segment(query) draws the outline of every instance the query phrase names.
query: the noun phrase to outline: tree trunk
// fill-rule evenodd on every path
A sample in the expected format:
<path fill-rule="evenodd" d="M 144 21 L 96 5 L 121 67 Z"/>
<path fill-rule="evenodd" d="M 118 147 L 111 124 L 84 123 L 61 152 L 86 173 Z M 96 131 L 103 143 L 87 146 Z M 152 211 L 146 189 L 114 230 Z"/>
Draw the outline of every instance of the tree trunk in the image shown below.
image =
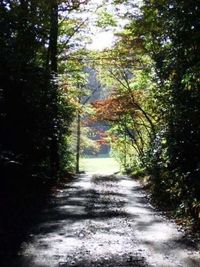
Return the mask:
<path fill-rule="evenodd" d="M 80 163 L 79 165 L 80 161 L 80 145 L 81 129 L 81 120 L 80 111 L 78 111 L 77 120 L 77 139 L 76 154 L 76 173 L 79 173 L 80 171 L 80 165 L 79 167 Z"/>
<path fill-rule="evenodd" d="M 50 28 L 49 49 L 48 53 L 49 55 L 49 69 L 52 80 L 53 78 L 52 85 L 52 93 L 51 91 L 52 97 L 52 101 L 51 105 L 52 109 L 52 129 L 50 147 L 50 164 L 52 177 L 56 179 L 58 173 L 59 167 L 59 150 L 58 129 L 59 128 L 58 121 L 58 110 L 57 101 L 58 87 L 57 80 L 58 62 L 57 58 L 58 54 L 58 5 L 57 0 L 53 0 L 55 1 L 51 1 L 51 21 Z"/>

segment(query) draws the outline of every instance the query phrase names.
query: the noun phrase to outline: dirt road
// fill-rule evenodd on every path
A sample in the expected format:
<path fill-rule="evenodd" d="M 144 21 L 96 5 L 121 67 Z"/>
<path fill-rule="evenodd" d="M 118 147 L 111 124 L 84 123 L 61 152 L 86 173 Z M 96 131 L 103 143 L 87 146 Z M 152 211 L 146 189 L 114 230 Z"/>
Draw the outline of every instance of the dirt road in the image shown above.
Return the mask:
<path fill-rule="evenodd" d="M 12 265 L 12 267 L 55 267 L 59 266 L 70 267 L 96 267 L 100 266 L 107 267 L 116 267 L 120 266 L 127 267 L 153 266 L 160 267 L 200 267 L 200 256 L 192 242 L 187 240 L 175 224 L 162 217 L 148 202 L 143 191 L 138 183 L 125 176 L 109 176 L 105 177 L 93 176 L 90 174 L 83 174 L 70 184 L 66 185 L 64 189 L 60 190 L 52 199 L 47 209 L 43 211 L 40 221 L 32 230 L 29 240 L 23 243 L 19 257 Z"/>

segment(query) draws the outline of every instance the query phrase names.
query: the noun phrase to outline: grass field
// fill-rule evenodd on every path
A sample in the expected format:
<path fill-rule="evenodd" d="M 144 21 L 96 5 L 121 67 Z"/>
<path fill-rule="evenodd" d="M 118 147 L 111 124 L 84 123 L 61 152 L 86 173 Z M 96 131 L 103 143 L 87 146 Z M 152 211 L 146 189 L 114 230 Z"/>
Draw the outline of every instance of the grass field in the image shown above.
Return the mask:
<path fill-rule="evenodd" d="M 88 173 L 105 174 L 112 174 L 116 172 L 119 172 L 120 168 L 118 163 L 117 163 L 115 159 L 111 158 L 82 158 L 80 162 L 80 167 L 81 171 L 90 172 Z"/>

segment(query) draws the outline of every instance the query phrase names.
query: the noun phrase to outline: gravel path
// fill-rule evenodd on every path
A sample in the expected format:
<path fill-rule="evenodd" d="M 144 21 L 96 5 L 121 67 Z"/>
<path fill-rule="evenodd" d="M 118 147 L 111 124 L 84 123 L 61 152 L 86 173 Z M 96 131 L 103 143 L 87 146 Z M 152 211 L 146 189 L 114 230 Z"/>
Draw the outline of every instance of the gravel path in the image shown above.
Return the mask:
<path fill-rule="evenodd" d="M 183 234 L 176 225 L 161 216 L 148 202 L 145 195 L 138 182 L 132 180 L 125 176 L 93 176 L 89 174 L 83 174 L 70 184 L 56 194 L 51 201 L 48 208 L 44 210 L 39 224 L 34 227 L 28 241 L 22 245 L 21 253 L 18 258 L 11 267 L 56 267 L 60 266 L 67 267 L 96 267 L 100 266 L 109 267 L 148 267 L 152 266 L 161 267 L 200 267 L 200 256 L 193 244 L 186 239 Z"/>

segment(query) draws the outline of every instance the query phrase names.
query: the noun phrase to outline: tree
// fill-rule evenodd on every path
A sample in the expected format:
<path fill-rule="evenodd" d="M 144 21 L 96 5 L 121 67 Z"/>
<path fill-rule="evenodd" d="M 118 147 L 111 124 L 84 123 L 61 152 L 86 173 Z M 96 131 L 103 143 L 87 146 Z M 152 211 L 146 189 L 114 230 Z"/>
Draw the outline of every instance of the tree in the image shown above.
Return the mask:
<path fill-rule="evenodd" d="M 151 66 L 152 70 L 152 84 L 154 84 L 154 89 L 150 92 L 153 96 L 152 100 L 156 103 L 155 113 L 158 119 L 156 125 L 156 134 L 149 151 L 149 161 L 153 163 L 152 167 L 157 165 L 157 177 L 154 181 L 154 189 L 157 195 L 158 191 L 161 196 L 168 199 L 174 205 L 181 206 L 181 212 L 192 212 L 197 214 L 196 209 L 199 199 L 197 191 L 199 188 L 199 173 L 198 168 L 199 156 L 199 126 L 196 124 L 199 117 L 199 96 L 198 91 L 199 83 L 197 71 L 199 62 L 199 35 L 197 31 L 198 26 L 199 6 L 198 2 L 176 1 L 144 1 L 140 15 L 136 17 L 134 14 L 130 15 L 131 21 L 127 27 L 130 32 L 132 37 L 140 42 L 143 53 L 151 58 L 152 62 Z M 151 169 L 155 177 L 155 168 Z M 196 199 L 193 203 L 192 199 Z"/>
<path fill-rule="evenodd" d="M 126 29 L 118 35 L 119 39 L 115 47 L 110 50 L 104 51 L 95 56 L 100 62 L 98 69 L 100 81 L 107 86 L 108 98 L 102 101 L 98 101 L 93 105 L 97 112 L 96 119 L 111 121 L 116 133 L 116 128 L 118 128 L 121 142 L 125 147 L 128 141 L 129 145 L 127 146 L 131 149 L 130 156 L 135 149 L 137 157 L 136 161 L 143 165 L 144 161 L 143 159 L 147 150 L 155 135 L 155 119 L 154 108 L 151 100 L 150 91 L 146 90 L 147 86 L 152 86 L 150 82 L 151 69 L 149 69 L 151 62 L 149 57 L 142 55 L 141 43 L 131 36 L 131 32 L 127 29 Z M 130 157 L 130 164 L 135 160 Z M 114 138 L 115 142 L 117 142 L 117 138 Z M 122 155 L 122 161 L 125 161 Z"/>
<path fill-rule="evenodd" d="M 69 170 L 71 163 L 68 140 L 70 133 L 70 128 L 74 115 L 74 108 L 68 100 L 65 93 L 61 88 L 61 72 L 63 71 L 62 64 L 58 59 L 58 55 L 63 49 L 60 30 L 62 23 L 71 21 L 63 16 L 69 16 L 69 13 L 85 4 L 88 1 L 39 1 L 25 0 L 17 1 L 0 1 L 0 25 L 1 29 L 0 38 L 0 47 L 1 51 L 0 60 L 0 75 L 1 101 L 0 121 L 2 126 L 0 130 L 0 165 L 2 176 L 1 182 L 7 186 L 7 189 L 2 186 L 2 190 L 8 190 L 15 188 L 17 193 L 24 191 L 19 195 L 37 195 L 37 192 L 33 192 L 37 186 L 51 183 L 52 178 L 58 178 L 63 170 Z M 62 28 L 62 36 L 65 34 Z"/>

